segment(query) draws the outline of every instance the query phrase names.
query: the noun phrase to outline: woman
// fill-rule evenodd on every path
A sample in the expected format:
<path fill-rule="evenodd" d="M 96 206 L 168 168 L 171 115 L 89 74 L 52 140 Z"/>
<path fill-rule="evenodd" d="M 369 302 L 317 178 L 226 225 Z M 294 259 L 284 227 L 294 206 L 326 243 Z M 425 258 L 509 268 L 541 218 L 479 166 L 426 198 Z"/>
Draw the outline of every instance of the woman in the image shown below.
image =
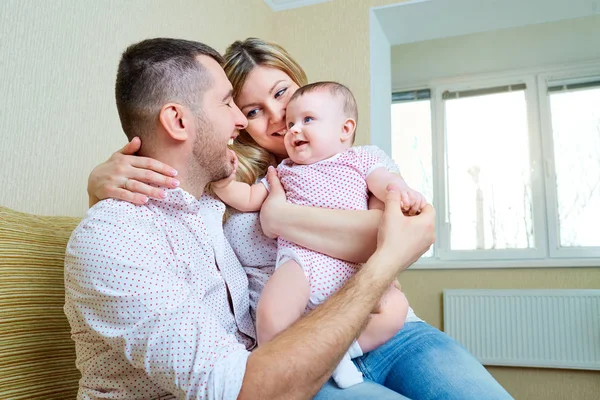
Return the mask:
<path fill-rule="evenodd" d="M 255 307 L 261 288 L 272 272 L 276 253 L 276 241 L 268 237 L 282 236 L 290 241 L 334 257 L 354 262 L 365 262 L 375 249 L 377 229 L 381 215 L 375 204 L 370 211 L 331 210 L 291 205 L 280 199 L 267 199 L 261 212 L 262 230 L 257 213 L 235 213 L 225 223 L 225 233 L 249 276 L 251 301 Z M 507 399 L 511 398 L 474 357 L 451 338 L 422 321 L 410 310 L 404 328 L 391 340 L 354 361 L 366 377 L 410 399 Z M 232 146 L 238 157 L 237 180 L 251 184 L 265 175 L 268 167 L 288 157 L 282 140 L 285 132 L 285 108 L 292 94 L 307 82 L 305 73 L 282 47 L 255 38 L 233 43 L 226 51 L 224 69 L 233 86 L 235 102 L 248 119 L 248 125 Z M 175 187 L 177 183 L 171 168 L 156 161 L 133 156 L 140 146 L 139 138 L 134 140 L 91 172 L 88 187 L 91 205 L 103 198 L 111 197 L 141 204 L 149 197 L 162 198 L 163 191 L 146 183 L 166 187 Z M 316 398 L 335 398 L 339 390 L 329 383 Z M 249 245 L 249 236 L 254 244 Z"/>

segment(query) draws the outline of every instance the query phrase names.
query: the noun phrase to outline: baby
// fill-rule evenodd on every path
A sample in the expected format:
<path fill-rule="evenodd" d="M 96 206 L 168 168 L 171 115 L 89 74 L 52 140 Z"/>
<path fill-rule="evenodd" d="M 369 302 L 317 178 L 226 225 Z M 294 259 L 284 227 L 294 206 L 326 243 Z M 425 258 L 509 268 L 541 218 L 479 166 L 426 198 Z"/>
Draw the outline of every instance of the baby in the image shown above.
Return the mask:
<path fill-rule="evenodd" d="M 384 166 L 389 164 L 381 150 L 373 146 L 352 147 L 357 121 L 357 106 L 354 97 L 348 88 L 336 82 L 319 82 L 299 88 L 290 100 L 286 112 L 287 131 L 284 141 L 289 157 L 276 168 L 288 201 L 294 204 L 328 208 L 366 210 L 368 205 L 369 192 L 381 200 L 385 198 L 386 187 L 392 182 L 400 188 L 404 212 L 417 213 L 426 203 L 422 195 L 408 187 L 401 176 L 390 173 Z M 311 251 L 279 237 L 276 270 L 265 286 L 259 301 L 257 312 L 257 328 L 259 344 L 269 340 L 292 324 L 304 313 L 322 302 L 341 287 L 361 266 Z M 232 180 L 234 175 L 213 185 L 214 192 L 228 205 L 244 212 L 258 211 L 269 193 L 267 181 L 251 185 Z M 402 328 L 406 316 L 407 306 L 405 296 L 391 287 L 382 300 L 379 309 L 390 308 L 396 312 L 380 314 L 385 316 L 380 343 L 387 341 Z M 336 383 L 343 388 L 362 382 L 362 376 L 350 359 L 361 354 L 360 338 L 352 346 L 332 375 Z"/>

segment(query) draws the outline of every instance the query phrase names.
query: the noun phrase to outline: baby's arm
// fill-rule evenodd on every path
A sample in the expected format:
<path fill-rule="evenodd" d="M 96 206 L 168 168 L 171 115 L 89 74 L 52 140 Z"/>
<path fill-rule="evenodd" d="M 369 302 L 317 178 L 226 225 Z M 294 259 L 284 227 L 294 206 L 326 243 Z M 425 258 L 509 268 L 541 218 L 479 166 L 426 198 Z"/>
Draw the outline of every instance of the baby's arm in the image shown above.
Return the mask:
<path fill-rule="evenodd" d="M 245 183 L 234 181 L 232 181 L 223 186 L 216 182 L 212 186 L 215 193 L 220 199 L 228 205 L 242 212 L 252 212 L 259 211 L 268 194 L 266 187 L 262 183 L 258 183 L 251 185 Z"/>
<path fill-rule="evenodd" d="M 387 186 L 393 183 L 399 188 L 401 195 L 402 207 L 405 212 L 414 215 L 426 206 L 426 200 L 422 194 L 409 187 L 401 175 L 392 173 L 383 167 L 378 167 L 368 175 L 366 180 L 368 188 L 374 196 L 383 201 L 385 200 Z"/>

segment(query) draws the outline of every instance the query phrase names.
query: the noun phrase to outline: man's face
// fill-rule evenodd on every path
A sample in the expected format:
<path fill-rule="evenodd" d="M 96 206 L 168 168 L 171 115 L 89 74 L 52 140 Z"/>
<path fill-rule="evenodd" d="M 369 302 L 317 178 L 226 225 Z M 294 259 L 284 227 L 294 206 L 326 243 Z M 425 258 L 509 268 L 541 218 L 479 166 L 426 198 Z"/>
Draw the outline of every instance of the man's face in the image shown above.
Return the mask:
<path fill-rule="evenodd" d="M 207 70 L 212 81 L 212 86 L 204 95 L 202 102 L 201 111 L 196 120 L 196 136 L 193 147 L 194 163 L 202 170 L 198 172 L 212 181 L 223 179 L 231 175 L 233 171 L 233 153 L 227 146 L 229 141 L 237 137 L 239 130 L 246 128 L 247 120 L 233 101 L 232 94 L 232 87 L 220 65 L 213 58 L 206 56 L 199 56 L 199 61 Z"/>

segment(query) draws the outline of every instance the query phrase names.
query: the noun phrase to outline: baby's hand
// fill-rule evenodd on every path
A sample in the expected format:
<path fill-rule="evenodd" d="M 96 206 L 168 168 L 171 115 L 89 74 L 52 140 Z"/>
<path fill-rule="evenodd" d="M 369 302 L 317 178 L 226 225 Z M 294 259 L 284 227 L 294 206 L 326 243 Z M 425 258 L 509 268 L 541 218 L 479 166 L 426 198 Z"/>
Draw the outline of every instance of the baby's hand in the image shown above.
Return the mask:
<path fill-rule="evenodd" d="M 215 189 L 220 189 L 225 187 L 229 185 L 235 178 L 238 164 L 238 160 L 236 154 L 231 150 L 229 150 L 232 156 L 232 160 L 233 170 L 230 176 L 228 176 L 228 177 L 218 181 L 212 182 L 211 186 Z"/>
<path fill-rule="evenodd" d="M 407 215 L 413 216 L 419 213 L 424 208 L 427 203 L 424 196 L 419 192 L 411 188 L 407 188 L 407 189 L 401 192 L 401 203 L 402 211 Z"/>

